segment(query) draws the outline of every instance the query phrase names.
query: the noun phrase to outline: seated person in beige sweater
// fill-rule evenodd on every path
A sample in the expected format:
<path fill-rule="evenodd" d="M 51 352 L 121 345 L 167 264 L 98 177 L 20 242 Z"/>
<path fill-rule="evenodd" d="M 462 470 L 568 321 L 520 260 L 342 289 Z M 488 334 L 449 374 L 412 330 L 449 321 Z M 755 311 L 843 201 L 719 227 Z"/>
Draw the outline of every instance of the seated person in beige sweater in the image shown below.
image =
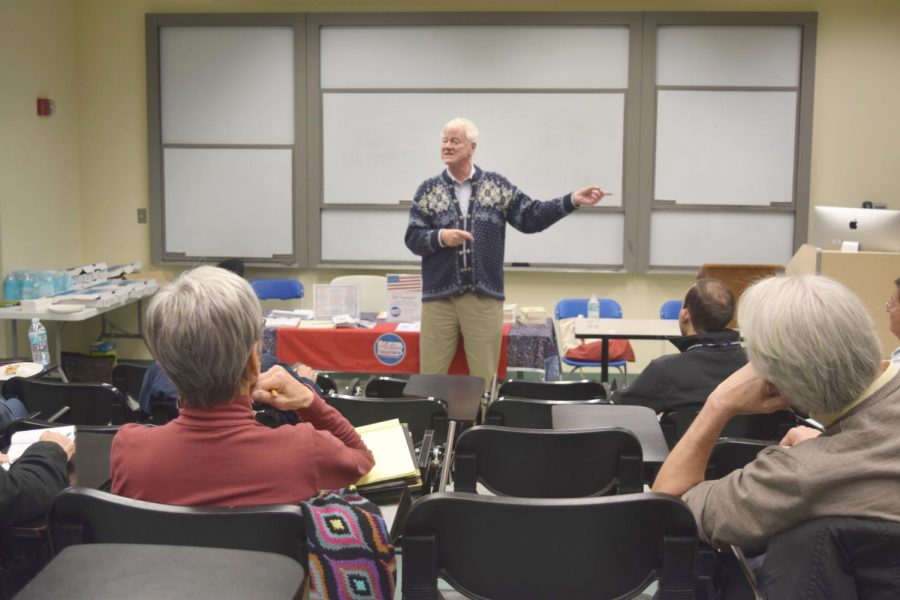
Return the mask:
<path fill-rule="evenodd" d="M 711 393 L 698 416 L 665 461 L 653 485 L 654 491 L 681 496 L 695 515 L 702 538 L 717 546 L 760 547 L 776 534 L 810 519 L 827 516 L 849 516 L 900 522 L 900 435 L 900 369 L 881 358 L 882 350 L 871 319 L 858 297 L 838 283 L 821 275 L 765 278 L 744 292 L 739 305 L 738 323 L 744 339 L 750 363 L 730 376 Z M 801 427 L 792 429 L 779 444 L 764 449 L 753 462 L 719 480 L 704 481 L 704 471 L 719 433 L 732 416 L 743 413 L 767 413 L 787 407 L 806 413 L 826 426 L 824 433 Z"/>

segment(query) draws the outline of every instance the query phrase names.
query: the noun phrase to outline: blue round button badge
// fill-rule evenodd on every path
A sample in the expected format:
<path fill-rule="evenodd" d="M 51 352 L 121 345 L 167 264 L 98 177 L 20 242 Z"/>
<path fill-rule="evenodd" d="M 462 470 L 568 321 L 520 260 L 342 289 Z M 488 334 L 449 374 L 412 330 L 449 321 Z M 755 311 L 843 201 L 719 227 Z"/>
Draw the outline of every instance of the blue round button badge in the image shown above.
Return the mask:
<path fill-rule="evenodd" d="M 387 366 L 394 366 L 401 362 L 404 358 L 406 353 L 406 345 L 401 337 L 393 333 L 386 333 L 378 337 L 375 342 L 373 348 L 374 355 L 379 362 Z"/>
<path fill-rule="evenodd" d="M 391 306 L 389 310 L 390 315 L 395 318 L 400 316 L 401 310 L 399 306 Z"/>

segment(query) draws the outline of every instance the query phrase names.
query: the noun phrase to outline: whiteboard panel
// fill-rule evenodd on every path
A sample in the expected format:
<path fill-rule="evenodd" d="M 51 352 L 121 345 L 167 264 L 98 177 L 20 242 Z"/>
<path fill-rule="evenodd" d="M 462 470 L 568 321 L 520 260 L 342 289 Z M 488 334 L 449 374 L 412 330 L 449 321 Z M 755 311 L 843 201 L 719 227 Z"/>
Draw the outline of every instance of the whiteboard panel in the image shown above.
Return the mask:
<path fill-rule="evenodd" d="M 332 93 L 323 95 L 323 195 L 325 203 L 362 203 L 395 204 L 400 200 L 411 200 L 423 180 L 437 175 L 445 169 L 440 159 L 440 133 L 444 123 L 457 116 L 466 116 L 474 121 L 481 131 L 475 158 L 476 164 L 484 169 L 501 173 L 533 198 L 550 199 L 594 183 L 615 194 L 603 200 L 605 205 L 621 206 L 623 161 L 624 93 L 553 94 L 531 93 L 407 93 Z"/>
<path fill-rule="evenodd" d="M 628 26 L 386 26 L 381 27 L 325 27 L 321 29 L 321 74 L 323 88 L 449 88 L 457 89 L 488 88 L 627 88 L 628 50 Z"/>
<path fill-rule="evenodd" d="M 531 234 L 524 234 L 510 226 L 507 227 L 506 252 L 505 259 L 506 263 L 521 262 L 593 266 L 598 265 L 622 265 L 623 259 L 624 214 L 617 213 L 580 212 L 576 211 L 542 232 Z"/>
<path fill-rule="evenodd" d="M 793 254 L 793 237 L 794 215 L 787 213 L 657 211 L 651 214 L 650 243 L 650 266 L 682 266 L 693 267 L 708 263 L 733 263 L 786 264 Z"/>
<path fill-rule="evenodd" d="M 321 251 L 323 260 L 346 261 L 419 261 L 419 257 L 413 254 L 405 245 L 404 238 L 409 218 L 408 213 L 403 211 L 376 211 L 372 210 L 336 211 L 323 210 L 322 215 L 322 244 Z"/>
<path fill-rule="evenodd" d="M 216 256 L 254 258 L 268 258 L 276 254 L 293 255 L 292 151 L 288 149 L 176 149 L 164 149 L 165 252 L 182 252 L 191 257 Z"/>
<path fill-rule="evenodd" d="M 658 91 L 657 102 L 657 118 L 655 199 L 690 204 L 768 205 L 772 202 L 793 202 L 797 97 L 796 92 L 672 91 Z"/>
<path fill-rule="evenodd" d="M 622 214 L 575 212 L 541 233 L 526 235 L 507 225 L 506 263 L 521 262 L 552 264 L 596 265 L 605 264 L 620 265 L 622 261 L 624 218 Z M 419 257 L 415 255 L 405 246 L 404 237 L 408 222 L 408 213 L 400 211 L 333 211 L 323 210 L 322 215 L 322 259 L 334 261 L 419 261 Z"/>
<path fill-rule="evenodd" d="M 160 83 L 163 143 L 274 144 L 294 144 L 294 69 L 293 30 L 289 27 L 163 27 L 160 32 Z"/>
<path fill-rule="evenodd" d="M 802 29 L 798 26 L 660 26 L 657 30 L 657 71 L 656 80 L 658 85 L 747 86 L 799 86 Z"/>

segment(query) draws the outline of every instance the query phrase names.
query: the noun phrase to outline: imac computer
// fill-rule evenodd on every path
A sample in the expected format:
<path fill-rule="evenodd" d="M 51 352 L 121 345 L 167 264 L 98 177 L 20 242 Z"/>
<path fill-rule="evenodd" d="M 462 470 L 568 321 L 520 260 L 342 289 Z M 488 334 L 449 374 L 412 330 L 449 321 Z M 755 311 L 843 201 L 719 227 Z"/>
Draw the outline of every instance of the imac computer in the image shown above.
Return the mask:
<path fill-rule="evenodd" d="M 818 206 L 813 207 L 813 244 L 824 250 L 836 250 L 849 249 L 843 246 L 847 241 L 849 248 L 853 250 L 856 242 L 859 251 L 876 252 L 900 252 L 900 211 L 896 210 Z"/>

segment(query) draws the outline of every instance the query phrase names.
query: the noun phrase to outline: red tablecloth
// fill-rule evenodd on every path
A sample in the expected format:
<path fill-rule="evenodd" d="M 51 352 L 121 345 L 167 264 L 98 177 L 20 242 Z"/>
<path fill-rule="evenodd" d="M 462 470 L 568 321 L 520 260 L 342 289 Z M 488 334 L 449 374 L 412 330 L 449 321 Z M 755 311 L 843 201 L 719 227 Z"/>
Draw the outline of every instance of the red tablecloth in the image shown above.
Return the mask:
<path fill-rule="evenodd" d="M 301 362 L 317 370 L 371 373 L 415 374 L 420 372 L 419 349 L 419 332 L 395 332 L 396 323 L 379 323 L 372 329 L 318 329 L 282 328 L 277 331 L 276 354 L 278 359 L 288 363 Z M 507 373 L 507 345 L 511 325 L 505 324 L 503 328 L 503 338 L 498 368 L 498 378 L 505 378 Z M 450 374 L 468 374 L 468 367 L 461 339 L 450 369 Z"/>

